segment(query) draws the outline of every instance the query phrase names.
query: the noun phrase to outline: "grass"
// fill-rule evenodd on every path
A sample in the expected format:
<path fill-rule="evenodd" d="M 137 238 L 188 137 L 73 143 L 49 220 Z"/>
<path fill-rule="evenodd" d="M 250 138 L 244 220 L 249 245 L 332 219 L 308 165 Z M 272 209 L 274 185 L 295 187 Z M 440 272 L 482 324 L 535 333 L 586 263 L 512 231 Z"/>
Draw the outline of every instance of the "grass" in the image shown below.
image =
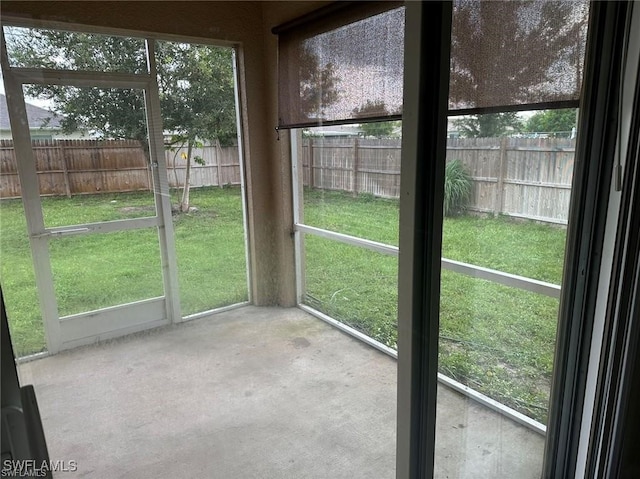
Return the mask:
<path fill-rule="evenodd" d="M 540 421 L 545 422 L 553 358 L 558 305 L 555 299 L 442 270 L 439 363 L 440 371 Z M 241 207 L 238 189 L 193 189 L 192 202 L 199 211 L 174 217 L 182 305 L 184 315 L 247 299 Z M 306 303 L 395 348 L 397 339 L 397 258 L 308 235 L 304 238 Z M 61 311 L 72 312 L 137 298 L 160 294 L 158 241 L 153 230 L 65 238 L 52 242 L 52 259 Z M 563 228 L 501 218 L 462 216 L 444 219 L 443 257 L 559 284 L 561 279 L 565 237 Z M 43 350 L 44 341 L 21 202 L 0 201 L 0 263 L 7 306 L 18 355 Z M 305 189 L 305 224 L 316 226 L 393 245 L 398 245 L 398 201 Z M 46 199 L 47 225 L 77 223 L 143 215 L 149 208 L 148 197 L 141 193 Z"/>
<path fill-rule="evenodd" d="M 246 268 L 243 221 L 239 188 L 199 188 L 192 190 L 190 203 L 199 209 L 196 212 L 174 216 L 174 224 L 179 275 L 178 276 L 183 315 L 186 315 L 248 300 L 247 272 Z M 178 203 L 175 197 L 173 203 Z"/>
<path fill-rule="evenodd" d="M 559 300 L 442 270 L 439 364 L 440 371 L 540 421 L 545 423 L 553 360 Z M 381 254 L 307 235 L 305 239 L 306 303 L 393 347 L 397 346 L 397 259 Z M 514 221 L 506 217 L 488 218 L 473 216 L 445 218 L 443 229 L 443 256 L 448 258 L 557 284 L 561 282 L 565 237 L 565 229 L 524 221 Z M 337 192 L 306 190 L 305 195 L 305 220 L 307 224 L 394 245 L 398 243 L 398 203 L 394 200 L 357 198 Z"/>
<path fill-rule="evenodd" d="M 397 246 L 399 238 L 399 208 L 397 200 L 378 198 L 368 195 L 361 195 L 356 198 L 348 194 L 336 191 L 304 189 L 304 203 L 305 207 L 303 223 L 314 226 L 350 235 Z"/>
<path fill-rule="evenodd" d="M 25 216 L 21 201 L 17 200 L 1 200 L 0 205 L 0 282 L 7 311 L 15 353 L 20 356 L 41 351 L 45 348 L 44 330 L 38 306 L 38 297 L 36 292 L 34 275 L 29 244 L 27 237 Z"/>
<path fill-rule="evenodd" d="M 304 240 L 305 256 L 305 278 L 306 290 L 305 303 L 345 323 L 383 343 L 392 347 L 396 346 L 397 332 L 397 262 L 395 258 L 353 246 L 338 243 L 318 237 L 306 235 Z"/>
<path fill-rule="evenodd" d="M 155 228 L 112 233 L 65 237 L 50 241 L 50 254 L 59 314 L 63 316 L 162 295 L 163 291 L 158 235 Z M 174 224 L 180 294 L 183 315 L 248 300 L 240 189 L 204 188 L 192 191 L 191 202 L 199 210 L 188 214 L 174 215 Z M 21 356 L 45 350 L 44 332 L 39 308 L 22 204 L 20 200 L 2 200 L 0 204 L 0 272 L 16 353 Z M 155 210 L 148 194 L 143 192 L 108 195 L 91 195 L 69 198 L 43 198 L 43 210 L 47 227 L 148 216 Z"/>

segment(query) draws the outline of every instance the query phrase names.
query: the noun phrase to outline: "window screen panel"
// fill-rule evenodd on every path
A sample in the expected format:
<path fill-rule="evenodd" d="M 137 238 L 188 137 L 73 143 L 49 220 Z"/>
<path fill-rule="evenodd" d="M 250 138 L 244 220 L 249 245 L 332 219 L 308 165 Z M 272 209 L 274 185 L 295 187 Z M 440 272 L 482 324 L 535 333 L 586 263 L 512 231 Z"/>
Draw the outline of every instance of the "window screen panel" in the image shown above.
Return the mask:
<path fill-rule="evenodd" d="M 280 127 L 316 126 L 322 124 L 344 123 L 355 120 L 360 122 L 400 117 L 402 108 L 404 37 L 404 7 L 382 2 L 374 2 L 346 9 L 312 24 L 282 33 L 279 38 Z"/>
<path fill-rule="evenodd" d="M 50 29 L 12 26 L 3 26 L 9 63 L 12 67 L 43 68 L 65 70 L 82 70 L 98 72 L 148 73 L 148 65 L 145 41 L 141 38 L 125 37 L 92 33 L 68 31 Z"/>
<path fill-rule="evenodd" d="M 578 102 L 582 82 L 588 14 L 588 2 L 581 0 L 490 1 L 456 0 L 453 9 L 449 109 L 457 110 L 492 108 L 515 109 L 520 105 L 533 105 L 566 102 Z"/>

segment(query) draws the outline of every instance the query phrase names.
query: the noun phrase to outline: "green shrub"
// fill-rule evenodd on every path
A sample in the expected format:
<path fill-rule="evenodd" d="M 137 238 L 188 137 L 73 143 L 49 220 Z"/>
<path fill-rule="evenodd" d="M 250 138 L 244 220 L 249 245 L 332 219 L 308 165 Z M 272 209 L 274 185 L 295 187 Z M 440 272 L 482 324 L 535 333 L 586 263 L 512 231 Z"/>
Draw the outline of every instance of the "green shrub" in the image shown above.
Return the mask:
<path fill-rule="evenodd" d="M 463 212 L 467 207 L 470 199 L 472 183 L 469 175 L 466 170 L 465 166 L 458 160 L 454 160 L 446 164 L 445 171 L 444 198 L 444 215 L 448 217 L 457 215 Z"/>

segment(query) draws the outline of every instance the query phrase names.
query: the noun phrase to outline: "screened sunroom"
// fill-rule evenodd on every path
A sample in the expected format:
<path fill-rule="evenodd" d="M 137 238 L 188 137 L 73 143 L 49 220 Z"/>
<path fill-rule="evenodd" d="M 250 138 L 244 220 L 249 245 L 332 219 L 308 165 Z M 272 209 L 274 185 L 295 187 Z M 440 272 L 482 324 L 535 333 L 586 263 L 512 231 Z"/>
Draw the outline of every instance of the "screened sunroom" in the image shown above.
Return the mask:
<path fill-rule="evenodd" d="M 7 351 L 13 350 L 19 385 L 33 385 L 54 477 L 472 477 L 631 477 L 630 429 L 622 418 L 634 418 L 633 356 L 637 347 L 637 305 L 633 301 L 637 197 L 639 15 L 634 3 L 545 2 L 7 2 L 2 2 L 2 129 L 12 136 L 0 141 L 0 280 L 12 347 L 3 341 L 3 373 Z M 13 468 L 25 465 L 3 432 L 3 451 Z M 3 429 L 28 408 L 7 406 Z"/>

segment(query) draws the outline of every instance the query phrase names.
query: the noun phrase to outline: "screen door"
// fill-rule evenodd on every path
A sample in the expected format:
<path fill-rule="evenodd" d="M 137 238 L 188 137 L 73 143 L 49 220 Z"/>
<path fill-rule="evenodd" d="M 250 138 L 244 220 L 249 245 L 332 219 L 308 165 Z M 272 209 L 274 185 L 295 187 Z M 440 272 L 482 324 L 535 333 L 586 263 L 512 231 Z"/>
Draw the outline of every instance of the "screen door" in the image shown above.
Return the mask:
<path fill-rule="evenodd" d="M 181 317 L 177 289 L 175 253 L 158 92 L 151 42 L 130 38 L 138 65 L 131 69 L 112 64 L 100 72 L 72 68 L 65 70 L 13 65 L 3 37 L 2 68 L 17 165 L 48 349 L 50 353 L 168 323 Z M 38 96 L 38 92 L 53 87 L 72 94 L 68 98 L 97 98 L 114 104 L 115 117 L 103 119 L 112 132 L 114 123 L 123 120 L 140 127 L 126 140 L 108 138 L 98 127 L 93 131 L 73 131 L 61 118 L 53 116 L 45 120 L 51 129 L 59 125 L 67 134 L 66 139 L 55 141 L 42 138 L 45 127 L 36 131 L 31 127 L 34 102 L 46 106 L 46 95 Z M 89 101 L 75 106 L 82 115 L 83 107 L 89 115 L 93 104 Z M 141 50 L 135 53 L 136 41 Z"/>

